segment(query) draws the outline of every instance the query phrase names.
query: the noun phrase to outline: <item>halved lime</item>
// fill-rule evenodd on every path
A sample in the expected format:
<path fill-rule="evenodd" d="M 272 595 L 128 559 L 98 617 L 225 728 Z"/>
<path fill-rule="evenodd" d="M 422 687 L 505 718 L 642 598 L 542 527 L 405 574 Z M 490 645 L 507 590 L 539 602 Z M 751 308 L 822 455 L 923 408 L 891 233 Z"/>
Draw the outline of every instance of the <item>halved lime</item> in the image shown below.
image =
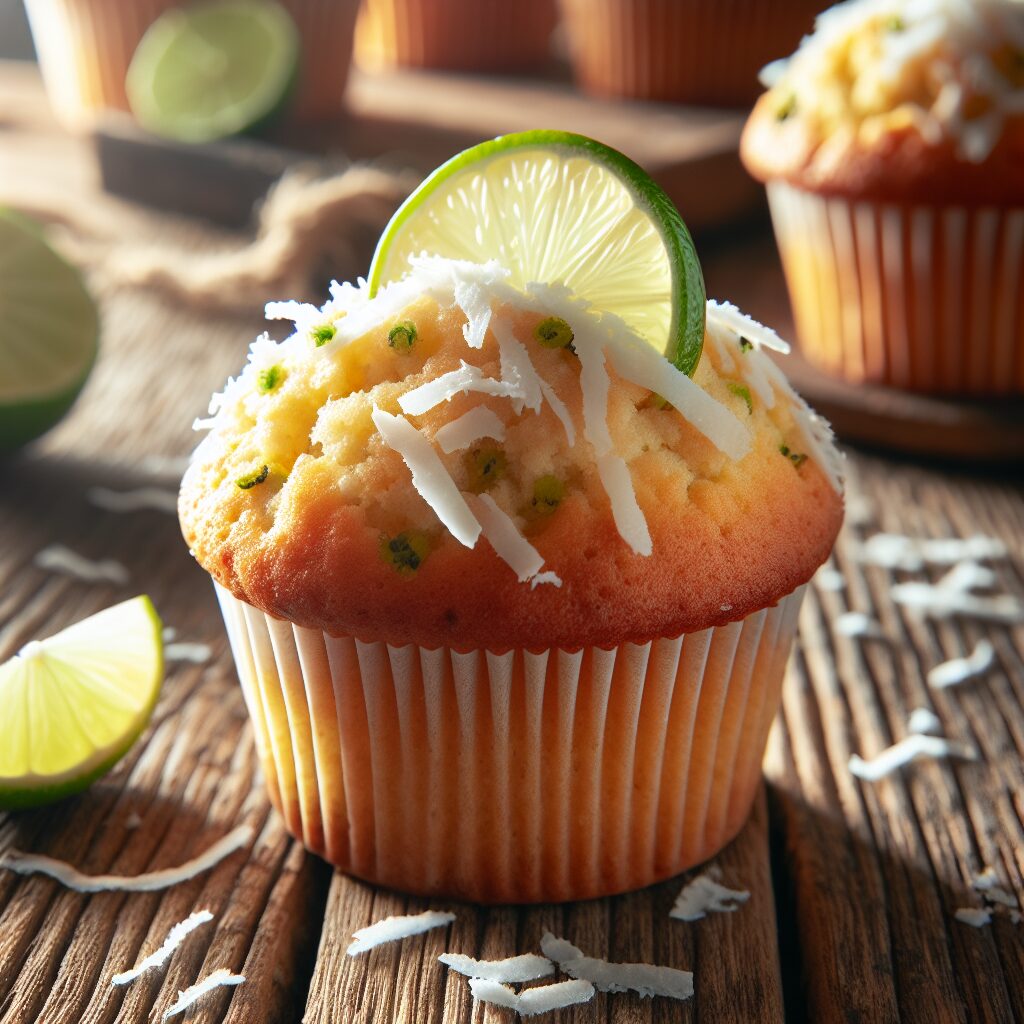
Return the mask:
<path fill-rule="evenodd" d="M 425 253 L 475 262 L 496 259 L 512 272 L 512 284 L 563 283 L 600 310 L 614 313 L 686 373 L 694 372 L 703 344 L 706 299 L 703 278 L 691 237 L 673 202 L 642 168 L 619 152 L 590 138 L 561 131 L 537 130 L 503 136 L 462 152 L 433 172 L 396 212 L 379 241 L 368 278 L 371 292 L 406 273 L 410 257 Z"/>
<path fill-rule="evenodd" d="M 169 9 L 150 26 L 137 47 L 127 73 L 126 90 L 130 106 L 141 126 L 154 133 L 185 142 L 203 142 L 251 130 L 266 122 L 282 108 L 298 75 L 300 51 L 299 34 L 289 12 L 272 0 L 215 0 Z"/>
<path fill-rule="evenodd" d="M 144 728 L 155 705 L 163 675 L 162 625 L 148 596 L 140 596 L 100 612 L 43 641 L 33 641 L 0 667 L 0 809 L 18 809 L 45 804 L 77 792 L 105 773 L 129 750 Z"/>
<path fill-rule="evenodd" d="M 96 358 L 99 326 L 98 313 L 79 272 L 57 255 L 44 241 L 35 224 L 10 211 L 0 210 L 0 453 L 10 451 L 44 433 L 66 413 L 81 390 Z"/>

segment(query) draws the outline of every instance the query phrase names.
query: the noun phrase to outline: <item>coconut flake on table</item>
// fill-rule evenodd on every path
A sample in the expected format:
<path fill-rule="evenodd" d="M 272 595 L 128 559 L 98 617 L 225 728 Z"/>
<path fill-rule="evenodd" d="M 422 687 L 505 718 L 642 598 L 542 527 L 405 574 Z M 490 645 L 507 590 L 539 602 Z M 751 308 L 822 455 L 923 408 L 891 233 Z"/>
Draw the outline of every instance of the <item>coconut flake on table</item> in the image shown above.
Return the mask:
<path fill-rule="evenodd" d="M 481 527 L 483 535 L 491 545 L 497 555 L 512 568 L 520 582 L 554 583 L 559 587 L 562 581 L 552 573 L 550 578 L 540 579 L 544 561 L 543 557 L 518 530 L 514 522 L 496 503 L 489 494 L 466 496 Z"/>
<path fill-rule="evenodd" d="M 993 666 L 995 658 L 995 649 L 987 639 L 980 639 L 971 653 L 965 657 L 953 658 L 934 667 L 927 674 L 928 685 L 934 689 L 942 689 L 959 685 L 970 680 L 981 677 Z"/>
<path fill-rule="evenodd" d="M 244 983 L 246 979 L 244 975 L 238 975 L 225 968 L 220 968 L 187 989 L 179 991 L 177 1000 L 163 1015 L 164 1021 L 183 1012 L 192 1006 L 208 993 L 222 987 L 235 987 Z"/>
<path fill-rule="evenodd" d="M 213 652 L 209 644 L 194 642 L 176 642 L 166 644 L 163 651 L 165 659 L 172 661 L 182 661 L 197 664 L 203 664 L 211 659 Z"/>
<path fill-rule="evenodd" d="M 89 489 L 86 493 L 87 500 L 96 507 L 116 513 L 126 513 L 143 510 L 153 510 L 173 514 L 177 512 L 177 493 L 160 488 L 145 487 L 132 490 L 120 491 L 98 486 Z"/>
<path fill-rule="evenodd" d="M 471 978 L 484 979 L 501 984 L 517 984 L 553 975 L 556 967 L 548 958 L 533 954 L 526 954 L 499 960 L 479 960 L 462 954 L 444 953 L 439 956 L 439 960 L 452 970 Z"/>
<path fill-rule="evenodd" d="M 942 730 L 941 720 L 930 709 L 923 707 L 913 709 L 909 717 L 907 728 L 910 733 L 923 734 L 939 734 Z"/>
<path fill-rule="evenodd" d="M 114 975 L 111 980 L 112 985 L 117 986 L 127 985 L 148 971 L 163 966 L 188 935 L 204 924 L 213 920 L 213 914 L 207 910 L 193 912 L 189 917 L 173 926 L 169 931 L 163 943 L 158 949 L 138 963 L 134 968 Z"/>
<path fill-rule="evenodd" d="M 829 591 L 836 592 L 844 590 L 847 585 L 846 580 L 842 573 L 835 569 L 829 566 L 824 566 L 817 571 L 814 578 L 815 582 L 821 589 Z"/>
<path fill-rule="evenodd" d="M 1018 624 L 1024 622 L 1024 603 L 1014 595 L 978 595 L 954 587 L 918 582 L 894 584 L 890 591 L 892 598 L 896 603 L 929 617 L 943 619 L 958 616 L 1008 624 Z"/>
<path fill-rule="evenodd" d="M 906 535 L 880 532 L 866 539 L 859 547 L 856 558 L 863 563 L 883 568 L 910 571 L 920 571 L 928 565 L 951 565 L 964 561 L 1001 560 L 1008 556 L 1008 548 L 999 539 L 977 534 L 967 538 L 914 538 Z"/>
<path fill-rule="evenodd" d="M 991 913 L 988 909 L 982 908 L 958 908 L 953 915 L 956 920 L 976 928 L 982 927 L 991 923 Z"/>
<path fill-rule="evenodd" d="M 383 944 L 399 941 L 441 927 L 445 927 L 456 919 L 456 915 L 450 912 L 426 911 L 421 914 L 389 916 L 354 932 L 353 939 L 346 951 L 348 956 L 355 956 Z"/>
<path fill-rule="evenodd" d="M 533 1016 L 588 1002 L 595 996 L 595 987 L 586 981 L 572 980 L 528 989 L 518 994 L 502 984 L 483 978 L 471 978 L 469 984 L 474 1000 L 513 1010 L 523 1017 Z"/>
<path fill-rule="evenodd" d="M 486 377 L 478 367 L 461 361 L 459 369 L 441 375 L 401 395 L 398 400 L 400 408 L 407 415 L 421 415 L 461 394 L 473 392 L 499 397 L 518 399 L 524 398 L 523 389 L 517 384 Z"/>
<path fill-rule="evenodd" d="M 956 564 L 933 585 L 955 591 L 967 592 L 977 589 L 989 589 L 995 587 L 998 582 L 998 576 L 994 571 L 972 560 L 967 560 Z"/>
<path fill-rule="evenodd" d="M 973 877 L 971 881 L 972 888 L 981 894 L 986 901 L 1014 909 L 1019 907 L 1019 902 L 1016 896 L 998 884 L 998 877 L 992 867 L 986 867 L 981 873 Z"/>
<path fill-rule="evenodd" d="M 710 912 L 734 912 L 750 898 L 749 891 L 731 889 L 717 882 L 706 874 L 701 874 L 688 883 L 679 893 L 669 914 L 671 918 L 686 921 L 695 921 L 703 918 Z"/>
<path fill-rule="evenodd" d="M 92 583 L 105 582 L 117 584 L 126 584 L 130 579 L 130 575 L 126 567 L 113 559 L 92 560 L 80 555 L 64 545 L 52 544 L 38 551 L 34 559 L 34 564 L 41 569 L 74 577 L 83 581 Z"/>
<path fill-rule="evenodd" d="M 434 439 L 444 453 L 448 454 L 468 448 L 475 442 L 484 437 L 489 437 L 501 442 L 505 437 L 505 424 L 488 406 L 481 405 L 475 407 L 456 419 L 444 424 L 435 432 Z"/>
<path fill-rule="evenodd" d="M 978 754 L 974 748 L 964 743 L 936 736 L 914 733 L 885 749 L 871 759 L 866 760 L 855 754 L 851 756 L 848 765 L 850 772 L 858 778 L 868 782 L 876 782 L 913 762 L 924 759 L 944 759 L 957 758 L 967 760 L 977 760 Z"/>
<path fill-rule="evenodd" d="M 132 876 L 112 874 L 88 875 L 63 862 L 46 856 L 29 854 L 12 849 L 0 858 L 0 868 L 22 875 L 43 874 L 56 880 L 68 888 L 81 893 L 90 893 L 111 891 L 134 892 L 150 892 L 166 889 L 192 879 L 214 867 L 234 852 L 248 845 L 253 840 L 254 832 L 250 826 L 242 825 L 223 837 L 198 856 L 178 866 Z"/>
<path fill-rule="evenodd" d="M 541 941 L 542 953 L 558 964 L 560 970 L 578 980 L 591 983 L 598 991 L 607 992 L 633 991 L 644 997 L 660 996 L 684 1000 L 694 995 L 693 973 L 668 967 L 639 963 L 615 963 L 587 956 L 570 942 L 546 932 Z"/>
<path fill-rule="evenodd" d="M 390 414 L 374 406 L 372 412 L 372 419 L 385 443 L 399 454 L 411 472 L 413 485 L 452 535 L 466 547 L 473 548 L 481 532 L 481 526 L 427 438 L 403 417 Z"/>
<path fill-rule="evenodd" d="M 876 619 L 861 611 L 849 611 L 842 614 L 835 620 L 834 627 L 836 632 L 840 635 L 857 638 L 886 640 L 886 636 L 880 624 Z"/>

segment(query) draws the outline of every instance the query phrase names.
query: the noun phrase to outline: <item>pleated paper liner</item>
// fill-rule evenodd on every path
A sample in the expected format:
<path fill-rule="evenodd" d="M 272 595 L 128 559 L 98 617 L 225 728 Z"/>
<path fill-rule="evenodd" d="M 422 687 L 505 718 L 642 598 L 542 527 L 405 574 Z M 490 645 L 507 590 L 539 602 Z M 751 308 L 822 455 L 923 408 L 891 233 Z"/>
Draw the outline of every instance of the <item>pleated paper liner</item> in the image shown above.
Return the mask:
<path fill-rule="evenodd" d="M 737 833 L 749 813 L 760 777 L 763 751 L 776 710 L 804 587 L 741 621 L 686 636 L 609 649 L 492 652 L 393 646 L 334 637 L 267 616 L 217 589 L 272 800 L 291 830 L 309 848 L 352 875 L 407 891 L 485 902 L 561 901 L 594 897 L 646 886 L 711 857 Z"/>
<path fill-rule="evenodd" d="M 99 113 L 105 109 L 128 110 L 124 81 L 134 51 L 149 25 L 166 10 L 181 5 L 180 0 L 25 0 L 45 87 L 55 114 L 71 130 L 87 130 L 95 125 Z M 358 0 L 280 0 L 295 20 L 303 45 L 298 92 L 289 110 L 292 117 L 307 120 L 337 116 L 342 110 L 342 98 L 348 75 Z"/>
<path fill-rule="evenodd" d="M 766 0 L 561 0 L 575 77 L 586 90 L 599 95 L 653 100 L 747 106 L 759 95 L 758 72 L 769 61 L 789 55 L 812 26 L 814 15 L 826 5 L 815 0 L 787 0 L 786 4 Z"/>
<path fill-rule="evenodd" d="M 971 396 L 1019 396 L 1024 394 L 1024 208 L 907 206 L 860 202 L 812 194 L 779 181 L 768 184 L 768 195 L 803 354 L 822 371 L 848 381 L 873 383 L 920 393 Z"/>
<path fill-rule="evenodd" d="M 500 72 L 539 67 L 550 58 L 550 39 L 557 20 L 556 0 L 407 0 L 364 0 L 356 32 L 356 57 L 360 66 L 373 70 L 396 68 L 425 68 L 488 72 Z"/>

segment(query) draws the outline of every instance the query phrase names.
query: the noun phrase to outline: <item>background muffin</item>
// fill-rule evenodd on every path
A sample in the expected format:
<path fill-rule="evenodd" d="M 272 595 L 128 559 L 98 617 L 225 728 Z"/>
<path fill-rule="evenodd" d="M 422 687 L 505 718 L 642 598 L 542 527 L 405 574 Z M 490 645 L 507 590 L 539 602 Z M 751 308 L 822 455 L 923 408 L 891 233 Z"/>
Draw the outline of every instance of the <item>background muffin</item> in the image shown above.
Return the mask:
<path fill-rule="evenodd" d="M 576 80 L 589 92 L 606 96 L 652 100 L 746 106 L 758 95 L 757 72 L 768 62 L 788 53 L 811 27 L 814 15 L 822 8 L 821 0 L 788 0 L 785 4 L 766 0 L 561 0 Z"/>
<path fill-rule="evenodd" d="M 818 20 L 816 31 L 789 61 L 767 70 L 771 88 L 758 102 L 745 131 L 742 153 L 747 167 L 766 184 L 803 352 L 821 368 L 852 381 L 868 381 L 919 391 L 981 395 L 1020 394 L 1024 389 L 1024 84 L 1024 5 L 1012 0 L 982 0 L 973 4 L 856 1 L 834 8 Z"/>
<path fill-rule="evenodd" d="M 246 370 L 215 403 L 212 429 L 184 480 L 179 509 L 185 538 L 216 582 L 274 799 L 297 836 L 345 870 L 399 888 L 494 902 L 580 898 L 641 886 L 705 859 L 736 833 L 750 809 L 803 588 L 832 545 L 842 515 L 834 453 L 828 435 L 750 338 L 768 335 L 734 312 L 711 306 L 705 351 L 692 382 L 650 346 L 554 292 L 528 297 L 504 285 L 498 269 L 431 260 L 369 303 L 365 291 L 342 290 L 322 309 L 294 304 L 269 311 L 296 317 L 298 331 L 282 345 L 260 339 Z M 668 394 L 677 388 L 704 411 L 689 419 L 633 380 L 653 375 Z M 553 316 L 571 326 L 574 348 L 546 348 L 537 330 Z M 611 366 L 606 406 L 601 396 L 602 351 Z"/>

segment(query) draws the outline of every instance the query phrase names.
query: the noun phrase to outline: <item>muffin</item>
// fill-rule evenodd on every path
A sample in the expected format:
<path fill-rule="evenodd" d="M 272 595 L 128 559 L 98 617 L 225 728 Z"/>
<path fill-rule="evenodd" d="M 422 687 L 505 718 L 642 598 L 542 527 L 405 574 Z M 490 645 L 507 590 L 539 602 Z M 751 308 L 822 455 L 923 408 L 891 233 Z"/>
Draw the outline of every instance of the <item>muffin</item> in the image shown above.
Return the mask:
<path fill-rule="evenodd" d="M 245 369 L 212 403 L 208 430 L 183 481 L 179 509 L 184 537 L 216 585 L 272 800 L 305 845 L 349 873 L 402 890 L 489 902 L 576 900 L 644 886 L 707 859 L 737 833 L 749 812 L 805 585 L 830 552 L 842 515 L 838 461 L 829 430 L 794 393 L 761 347 L 778 339 L 731 307 L 709 304 L 704 352 L 691 380 L 610 316 L 599 316 L 560 287 L 513 289 L 501 267 L 421 257 L 406 277 L 370 298 L 366 286 L 335 286 L 325 306 L 272 303 L 267 315 L 294 318 L 295 330 L 284 342 L 258 338 Z M 663 392 L 689 395 L 686 416 L 657 396 Z"/>
<path fill-rule="evenodd" d="M 181 0 L 26 0 L 26 8 L 46 89 L 56 116 L 71 130 L 87 130 L 95 124 L 98 113 L 106 108 L 129 110 L 124 81 L 135 49 L 149 25 L 168 9 L 189 5 Z M 294 117 L 305 120 L 339 116 L 351 58 L 352 43 L 358 0 L 279 0 L 293 18 L 301 38 L 303 54 L 297 91 L 289 109 Z"/>
<path fill-rule="evenodd" d="M 853 383 L 868 382 L 912 391 L 973 396 L 1020 395 L 1024 389 L 1024 5 L 1016 0 L 979 0 L 973 3 L 855 0 L 827 11 L 792 58 L 766 70 L 770 87 L 755 106 L 742 139 L 742 156 L 751 174 L 765 182 L 801 344 L 806 357 L 829 374 Z"/>
<path fill-rule="evenodd" d="M 399 67 L 444 69 L 496 73 L 542 66 L 550 58 L 550 39 L 557 20 L 556 0 L 526 0 L 513 4 L 500 0 L 363 0 L 356 32 L 356 59 L 361 66 L 375 70 Z"/>
<path fill-rule="evenodd" d="M 759 94 L 757 75 L 763 65 L 790 52 L 809 29 L 822 5 L 820 0 L 789 0 L 785 3 L 773 3 L 768 0 L 584 0 L 561 0 L 575 78 L 585 90 L 601 96 L 719 105 L 748 106 Z"/>

